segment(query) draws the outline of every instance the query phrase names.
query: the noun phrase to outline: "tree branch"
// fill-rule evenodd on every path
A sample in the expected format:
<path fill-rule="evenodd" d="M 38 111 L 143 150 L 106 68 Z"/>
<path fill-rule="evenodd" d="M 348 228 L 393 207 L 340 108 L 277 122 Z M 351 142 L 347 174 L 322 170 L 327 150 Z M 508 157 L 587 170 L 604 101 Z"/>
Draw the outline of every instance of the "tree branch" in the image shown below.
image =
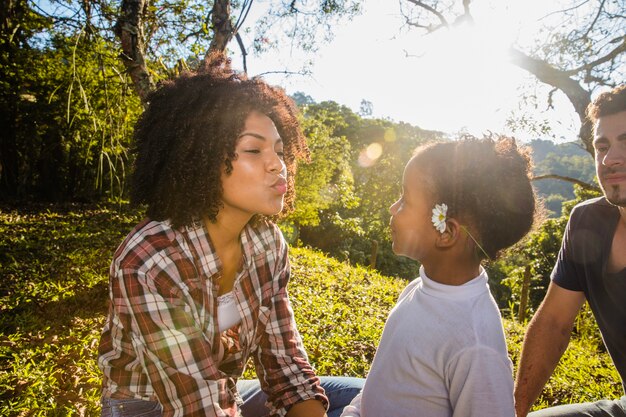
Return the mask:
<path fill-rule="evenodd" d="M 433 26 L 426 26 L 415 23 L 409 22 L 407 18 L 407 23 L 413 26 L 425 28 L 430 32 L 434 31 L 442 27 L 449 27 L 449 24 L 445 17 L 442 13 L 438 11 L 434 8 L 426 4 L 419 0 L 406 0 L 409 2 L 420 8 L 421 8 L 436 16 L 439 20 L 441 24 L 434 26 L 434 29 L 429 29 Z"/>
<path fill-rule="evenodd" d="M 615 58 L 622 53 L 626 52 L 626 35 L 621 37 L 621 44 L 605 55 L 591 62 L 574 69 L 563 72 L 568 75 L 574 75 L 582 71 L 592 69 L 601 64 L 611 60 Z M 619 42 L 620 38 L 618 37 L 611 41 L 611 43 Z"/>
<path fill-rule="evenodd" d="M 569 72 L 560 70 L 552 66 L 545 61 L 531 57 L 514 48 L 510 48 L 511 63 L 531 73 L 540 81 L 561 90 L 567 97 L 572 104 L 579 117 L 581 123 L 581 127 L 579 133 L 580 138 L 588 152 L 593 155 L 593 148 L 591 142 L 591 137 L 592 127 L 586 116 L 586 109 L 591 101 L 591 94 L 586 90 L 575 80 L 571 78 Z"/>
<path fill-rule="evenodd" d="M 598 11 L 595 17 L 589 27 L 585 33 L 582 37 L 582 39 L 585 39 L 589 34 L 592 30 L 599 18 L 603 10 L 606 0 L 601 0 L 601 2 L 598 8 Z"/>
<path fill-rule="evenodd" d="M 547 179 L 555 179 L 564 181 L 579 185 L 582 188 L 586 190 L 601 192 L 601 190 L 599 187 L 571 177 L 558 175 L 554 174 L 549 174 L 545 175 L 535 176 L 531 179 L 533 181 Z"/>

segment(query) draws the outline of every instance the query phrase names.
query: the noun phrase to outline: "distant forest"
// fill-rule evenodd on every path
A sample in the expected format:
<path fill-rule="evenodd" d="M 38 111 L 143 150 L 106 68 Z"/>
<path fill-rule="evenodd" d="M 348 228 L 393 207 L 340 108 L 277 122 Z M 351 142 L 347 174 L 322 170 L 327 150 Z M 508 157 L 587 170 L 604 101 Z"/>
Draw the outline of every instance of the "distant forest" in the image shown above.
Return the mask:
<path fill-rule="evenodd" d="M 594 160 L 586 150 L 579 143 L 571 142 L 557 144 L 548 140 L 537 139 L 529 143 L 533 151 L 534 172 L 535 176 L 551 174 L 573 178 L 591 184 L 595 184 L 595 171 Z M 534 182 L 538 194 L 549 211 L 549 217 L 560 217 L 563 202 L 575 199 L 573 183 L 556 179 L 542 179 Z"/>

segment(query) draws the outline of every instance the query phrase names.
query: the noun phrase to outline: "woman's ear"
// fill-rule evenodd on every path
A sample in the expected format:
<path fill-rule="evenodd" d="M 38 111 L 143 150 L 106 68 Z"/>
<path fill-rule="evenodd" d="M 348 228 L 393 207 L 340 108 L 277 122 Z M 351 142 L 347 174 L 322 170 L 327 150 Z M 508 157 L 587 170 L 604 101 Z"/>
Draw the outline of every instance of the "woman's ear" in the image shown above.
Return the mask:
<path fill-rule="evenodd" d="M 446 219 L 446 228 L 444 232 L 439 235 L 435 243 L 437 248 L 449 248 L 455 245 L 459 238 L 461 230 L 461 225 L 457 220 L 453 218 Z"/>

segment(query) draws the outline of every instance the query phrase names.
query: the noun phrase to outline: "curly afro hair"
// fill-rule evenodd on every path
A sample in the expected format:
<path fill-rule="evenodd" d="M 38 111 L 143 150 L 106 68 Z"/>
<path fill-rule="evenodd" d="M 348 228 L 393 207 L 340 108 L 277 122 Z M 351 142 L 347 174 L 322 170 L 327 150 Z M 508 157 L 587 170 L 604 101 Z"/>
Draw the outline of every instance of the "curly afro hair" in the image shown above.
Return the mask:
<path fill-rule="evenodd" d="M 186 73 L 175 79 L 164 82 L 158 89 L 149 95 L 147 108 L 138 121 L 134 132 L 136 158 L 131 183 L 131 201 L 135 204 L 147 204 L 147 215 L 154 220 L 170 220 L 173 226 L 178 227 L 192 224 L 204 217 L 214 221 L 222 205 L 221 173 L 225 166 L 228 173 L 232 168 L 237 138 L 243 129 L 247 116 L 254 111 L 264 114 L 273 121 L 284 143 L 284 159 L 288 174 L 288 189 L 285 199 L 285 212 L 293 208 L 296 160 L 308 158 L 308 150 L 304 136 L 301 130 L 296 106 L 283 90 L 269 85 L 259 78 L 248 79 L 244 74 L 234 72 L 230 67 L 230 61 L 220 54 L 211 56 L 199 71 Z"/>
<path fill-rule="evenodd" d="M 437 204 L 447 203 L 449 217 L 457 218 L 472 230 L 472 236 L 477 239 L 485 253 L 476 247 L 476 255 L 480 260 L 486 255 L 491 259 L 495 259 L 499 251 L 514 244 L 530 231 L 534 222 L 536 207 L 536 201 L 530 178 L 531 163 L 528 149 L 518 149 L 514 139 L 505 137 L 477 139 L 471 136 L 465 136 L 456 141 L 427 144 L 417 149 L 413 159 L 417 165 L 419 174 Z"/>

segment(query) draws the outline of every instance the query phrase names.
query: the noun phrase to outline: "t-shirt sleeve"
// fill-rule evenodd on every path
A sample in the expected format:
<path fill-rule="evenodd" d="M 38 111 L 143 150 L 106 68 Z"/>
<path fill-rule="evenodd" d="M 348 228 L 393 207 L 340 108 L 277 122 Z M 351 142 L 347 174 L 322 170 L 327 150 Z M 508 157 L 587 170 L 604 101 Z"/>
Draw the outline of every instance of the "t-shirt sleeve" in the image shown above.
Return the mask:
<path fill-rule="evenodd" d="M 574 261 L 573 246 L 574 245 L 573 238 L 574 230 L 580 216 L 580 208 L 576 207 L 572 212 L 565 229 L 561 246 L 553 269 L 551 275 L 551 280 L 560 287 L 573 291 L 584 291 L 578 278 L 580 266 Z"/>
<path fill-rule="evenodd" d="M 489 347 L 483 346 L 475 346 L 460 353 L 451 363 L 448 369 L 449 393 L 451 405 L 453 409 L 453 417 L 515 417 L 513 393 L 512 365 L 508 357 Z"/>

